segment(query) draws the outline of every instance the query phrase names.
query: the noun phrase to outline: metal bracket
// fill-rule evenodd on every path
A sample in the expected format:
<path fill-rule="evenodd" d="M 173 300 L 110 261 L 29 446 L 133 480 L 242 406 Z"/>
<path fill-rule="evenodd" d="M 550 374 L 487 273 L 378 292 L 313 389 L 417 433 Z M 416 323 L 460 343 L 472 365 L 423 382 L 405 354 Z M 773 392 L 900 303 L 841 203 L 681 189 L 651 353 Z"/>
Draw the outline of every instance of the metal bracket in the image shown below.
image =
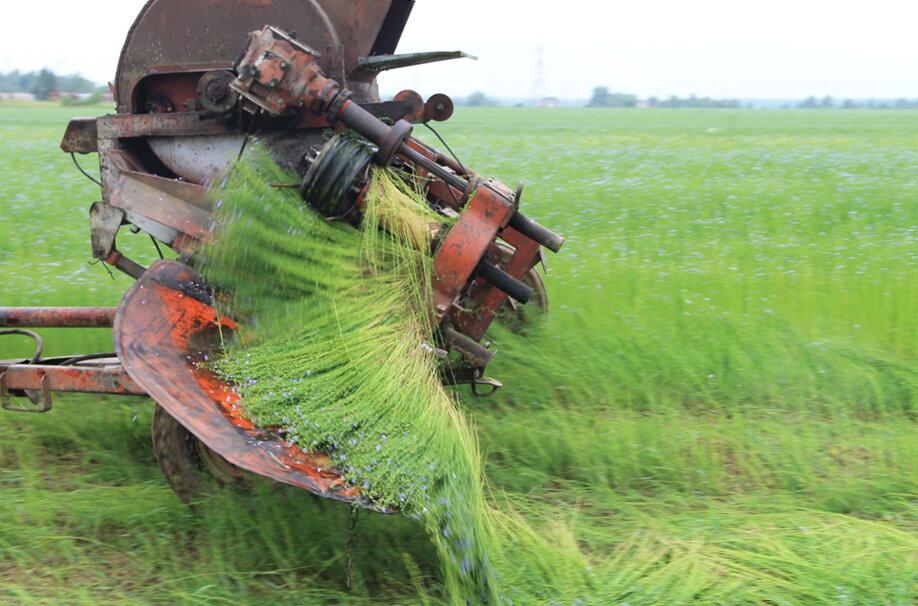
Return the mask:
<path fill-rule="evenodd" d="M 93 256 L 99 259 L 105 259 L 110 255 L 115 246 L 115 238 L 124 217 L 124 210 L 112 207 L 108 202 L 94 202 L 90 209 L 91 240 Z"/>
<path fill-rule="evenodd" d="M 440 368 L 440 378 L 443 385 L 462 385 L 467 384 L 471 386 L 471 391 L 476 397 L 483 398 L 489 397 L 504 385 L 495 379 L 486 377 L 482 377 L 483 368 L 475 367 L 467 367 L 445 366 Z M 486 392 L 479 392 L 479 386 L 487 386 L 491 389 Z"/>
<path fill-rule="evenodd" d="M 9 411 L 19 412 L 42 413 L 50 411 L 52 407 L 51 393 L 49 375 L 43 374 L 41 380 L 41 407 L 34 406 L 30 407 L 15 406 L 10 401 L 10 391 L 7 384 L 5 372 L 0 375 L 0 403 L 2 403 L 2 408 Z M 31 390 L 23 390 L 23 392 L 33 404 L 39 405 L 39 394 Z"/>
<path fill-rule="evenodd" d="M 502 383 L 494 379 L 485 377 L 486 378 L 476 378 L 471 384 L 471 391 L 476 397 L 483 398 L 491 397 L 499 388 L 503 387 Z M 485 384 L 491 388 L 489 391 L 481 393 L 478 391 L 478 387 Z"/>
<path fill-rule="evenodd" d="M 370 79 L 380 72 L 388 70 L 460 58 L 468 58 L 477 61 L 477 57 L 461 51 L 431 51 L 417 53 L 380 55 L 358 58 L 356 67 L 347 75 L 349 80 L 361 81 Z"/>

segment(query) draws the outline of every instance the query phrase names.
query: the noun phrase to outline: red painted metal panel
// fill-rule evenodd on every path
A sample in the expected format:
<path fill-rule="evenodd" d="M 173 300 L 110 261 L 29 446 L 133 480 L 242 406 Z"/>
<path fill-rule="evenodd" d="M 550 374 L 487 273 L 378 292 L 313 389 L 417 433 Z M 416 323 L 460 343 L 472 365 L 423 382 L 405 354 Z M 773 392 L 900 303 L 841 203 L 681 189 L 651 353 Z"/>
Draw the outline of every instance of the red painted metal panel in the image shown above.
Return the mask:
<path fill-rule="evenodd" d="M 480 340 L 490 325 L 494 317 L 505 301 L 507 296 L 504 292 L 484 282 L 476 286 L 471 294 L 471 311 L 458 311 L 453 318 L 457 329 L 476 340 Z M 522 278 L 538 262 L 540 245 L 535 241 L 525 237 L 512 228 L 508 227 L 502 231 L 501 237 L 516 247 L 515 251 L 501 268 L 510 275 L 518 279 Z M 496 258 L 491 261 L 501 261 L 502 250 L 495 246 Z"/>
<path fill-rule="evenodd" d="M 509 200 L 490 188 L 483 185 L 474 192 L 465 210 L 458 221 L 451 229 L 437 253 L 434 263 L 434 289 L 452 300 L 460 294 L 500 228 L 505 225 L 515 210 Z"/>

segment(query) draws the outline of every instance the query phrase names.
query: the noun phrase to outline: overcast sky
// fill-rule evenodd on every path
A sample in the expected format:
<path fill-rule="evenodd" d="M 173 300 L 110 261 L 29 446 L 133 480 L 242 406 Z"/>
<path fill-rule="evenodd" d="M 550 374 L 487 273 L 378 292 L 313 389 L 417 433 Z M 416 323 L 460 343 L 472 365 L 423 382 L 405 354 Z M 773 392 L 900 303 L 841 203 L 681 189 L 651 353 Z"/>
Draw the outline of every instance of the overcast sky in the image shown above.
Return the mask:
<path fill-rule="evenodd" d="M 441 91 L 457 98 L 479 90 L 491 96 L 528 98 L 540 94 L 568 98 L 588 98 L 596 85 L 641 96 L 697 95 L 736 98 L 794 98 L 829 95 L 839 98 L 918 98 L 918 3 L 913 0 L 874 0 L 867 2 L 816 0 L 666 0 L 619 2 L 596 0 L 417 0 L 398 51 L 463 50 L 480 58 L 476 61 L 465 60 L 393 71 L 379 77 L 383 94 L 411 87 L 426 96 Z M 99 83 L 112 80 L 123 39 L 145 0 L 1 0 L 0 17 L 5 26 L 0 41 L 0 72 L 48 67 L 59 73 L 79 73 Z"/>

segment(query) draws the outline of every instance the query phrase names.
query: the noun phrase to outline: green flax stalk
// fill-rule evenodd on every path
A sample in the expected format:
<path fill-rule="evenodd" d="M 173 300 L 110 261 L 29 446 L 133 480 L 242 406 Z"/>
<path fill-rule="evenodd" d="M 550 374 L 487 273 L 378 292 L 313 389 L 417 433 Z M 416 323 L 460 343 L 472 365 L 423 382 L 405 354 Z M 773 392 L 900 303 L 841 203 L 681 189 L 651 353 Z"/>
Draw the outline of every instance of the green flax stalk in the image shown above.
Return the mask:
<path fill-rule="evenodd" d="M 422 521 L 439 550 L 448 593 L 455 602 L 500 602 L 496 576 L 487 556 L 493 537 L 483 490 L 482 468 L 476 436 L 464 414 L 438 381 L 429 310 L 431 260 L 417 228 L 435 217 L 422 201 L 415 198 L 396 175 L 376 170 L 367 198 L 362 229 L 323 220 L 291 190 L 270 187 L 265 184 L 289 178 L 269 161 L 238 164 L 230 177 L 213 190 L 220 237 L 203 251 L 201 270 L 206 279 L 225 293 L 225 311 L 242 319 L 247 328 L 235 342 L 228 343 L 216 370 L 237 387 L 248 416 L 259 425 L 280 425 L 287 439 L 306 450 L 328 452 L 342 474 L 376 504 L 399 507 L 405 514 Z"/>

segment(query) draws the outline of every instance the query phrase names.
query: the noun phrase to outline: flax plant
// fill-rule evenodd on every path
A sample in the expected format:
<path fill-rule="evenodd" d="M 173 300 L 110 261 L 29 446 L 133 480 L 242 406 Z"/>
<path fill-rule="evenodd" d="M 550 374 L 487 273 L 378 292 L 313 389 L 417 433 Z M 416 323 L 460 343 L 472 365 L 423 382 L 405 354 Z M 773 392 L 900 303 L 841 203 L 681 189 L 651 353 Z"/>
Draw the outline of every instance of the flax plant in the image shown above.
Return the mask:
<path fill-rule="evenodd" d="M 215 192 L 220 237 L 205 251 L 202 272 L 225 296 L 224 312 L 239 316 L 247 326 L 238 340 L 229 342 L 216 370 L 237 387 L 249 418 L 263 426 L 279 426 L 285 439 L 305 450 L 327 452 L 347 481 L 361 489 L 363 498 L 381 507 L 397 507 L 408 516 L 421 520 L 440 552 L 446 584 L 455 602 L 477 601 L 498 602 L 497 580 L 487 555 L 494 538 L 484 497 L 478 443 L 471 424 L 438 379 L 433 330 L 428 316 L 431 272 L 429 224 L 437 217 L 397 175 L 376 170 L 364 203 L 364 219 L 360 228 L 324 220 L 296 195 L 266 184 L 285 178 L 271 162 L 262 159 L 252 164 L 240 163 Z"/>

